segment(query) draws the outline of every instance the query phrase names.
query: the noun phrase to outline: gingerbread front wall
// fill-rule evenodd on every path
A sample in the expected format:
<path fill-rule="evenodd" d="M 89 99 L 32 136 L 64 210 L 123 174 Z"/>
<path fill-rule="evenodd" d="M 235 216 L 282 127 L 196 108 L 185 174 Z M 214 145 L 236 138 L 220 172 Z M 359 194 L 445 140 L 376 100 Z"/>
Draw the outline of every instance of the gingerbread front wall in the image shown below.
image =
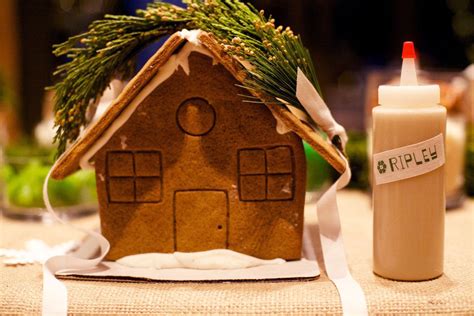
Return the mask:
<path fill-rule="evenodd" d="M 189 57 L 190 73 L 189 77 L 180 69 L 151 93 L 138 107 L 131 117 L 95 156 L 102 233 L 112 244 L 107 259 L 114 260 L 127 255 L 150 252 L 199 251 L 218 248 L 226 248 L 261 258 L 299 259 L 301 254 L 306 171 L 304 153 L 300 139 L 292 133 L 281 135 L 276 132 L 276 121 L 264 105 L 243 102 L 238 95 L 247 93 L 234 85 L 238 82 L 220 65 L 213 65 L 209 57 L 193 52 Z"/>

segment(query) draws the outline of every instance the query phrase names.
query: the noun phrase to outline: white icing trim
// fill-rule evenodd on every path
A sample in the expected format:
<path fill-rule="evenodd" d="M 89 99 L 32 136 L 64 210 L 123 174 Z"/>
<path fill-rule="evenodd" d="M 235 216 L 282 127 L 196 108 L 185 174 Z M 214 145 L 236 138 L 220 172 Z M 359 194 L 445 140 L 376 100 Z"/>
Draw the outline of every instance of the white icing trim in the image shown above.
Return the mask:
<path fill-rule="evenodd" d="M 283 121 L 276 116 L 273 112 L 271 112 L 274 117 L 276 121 L 276 131 L 281 135 L 283 135 L 293 130 L 287 127 Z"/>
<path fill-rule="evenodd" d="M 316 131 L 316 127 L 315 127 L 306 113 L 290 104 L 284 100 L 280 98 L 276 98 L 279 102 L 283 103 L 292 114 L 301 121 L 306 123 L 310 126 Z M 291 131 L 292 131 L 292 129 L 286 126 L 286 124 L 277 116 L 272 112 L 273 115 L 277 123 L 276 129 L 279 134 L 285 134 Z"/>
<path fill-rule="evenodd" d="M 200 32 L 184 30 L 179 34 L 188 40 L 188 41 L 177 54 L 172 55 L 165 64 L 160 67 L 157 73 L 143 89 L 139 93 L 133 100 L 112 123 L 93 145 L 91 147 L 81 158 L 79 162 L 80 169 L 93 169 L 94 167 L 90 162 L 91 158 L 105 145 L 120 127 L 124 125 L 135 111 L 139 104 L 162 83 L 169 78 L 181 67 L 186 74 L 189 75 L 190 71 L 188 59 L 191 52 L 197 52 L 210 57 L 213 59 L 213 66 L 216 62 L 212 54 L 205 48 L 201 45 L 197 38 Z"/>
<path fill-rule="evenodd" d="M 186 252 L 164 253 L 147 253 L 127 256 L 115 261 L 125 266 L 137 268 L 172 269 L 177 268 L 198 269 L 202 270 L 221 269 L 229 270 L 230 269 L 242 269 L 265 265 L 277 265 L 287 262 L 283 259 L 264 260 L 226 249 L 216 249 L 200 252 Z"/>
<path fill-rule="evenodd" d="M 201 44 L 199 37 L 201 35 L 202 31 L 198 29 L 196 30 L 190 30 L 184 29 L 179 32 L 178 33 L 179 36 L 184 39 L 193 44 L 197 46 L 200 46 Z"/>

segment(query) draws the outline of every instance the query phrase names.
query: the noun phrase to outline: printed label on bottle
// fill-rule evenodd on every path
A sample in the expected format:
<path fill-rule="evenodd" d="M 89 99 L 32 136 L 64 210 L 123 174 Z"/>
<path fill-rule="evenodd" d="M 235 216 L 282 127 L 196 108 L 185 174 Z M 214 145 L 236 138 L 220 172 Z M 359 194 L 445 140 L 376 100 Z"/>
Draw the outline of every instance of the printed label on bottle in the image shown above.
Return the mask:
<path fill-rule="evenodd" d="M 373 171 L 375 184 L 378 185 L 401 180 L 421 175 L 432 171 L 442 166 L 445 162 L 445 156 L 443 135 L 441 134 L 422 142 L 382 152 L 373 155 Z"/>

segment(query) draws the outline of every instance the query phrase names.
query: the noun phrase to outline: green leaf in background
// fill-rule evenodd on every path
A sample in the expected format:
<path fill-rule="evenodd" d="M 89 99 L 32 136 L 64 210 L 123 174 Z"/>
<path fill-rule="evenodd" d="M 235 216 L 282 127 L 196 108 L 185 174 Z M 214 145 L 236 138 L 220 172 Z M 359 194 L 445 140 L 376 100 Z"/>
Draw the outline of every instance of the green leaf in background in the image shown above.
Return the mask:
<path fill-rule="evenodd" d="M 329 178 L 329 174 L 331 167 L 311 146 L 303 141 L 306 158 L 307 168 L 307 177 L 306 190 L 309 191 L 320 189 L 323 185 Z"/>
<path fill-rule="evenodd" d="M 15 173 L 14 169 L 12 166 L 8 165 L 4 165 L 0 166 L 0 180 L 6 182 L 10 181 L 14 175 Z"/>
<path fill-rule="evenodd" d="M 47 167 L 42 167 L 40 160 L 33 159 L 21 170 L 15 175 L 10 177 L 10 181 L 7 182 L 7 196 L 10 203 L 16 206 L 27 207 L 43 207 L 42 190 L 42 183 L 48 171 Z"/>
<path fill-rule="evenodd" d="M 349 163 L 351 167 L 352 176 L 348 188 L 368 189 L 370 184 L 369 181 L 369 167 L 368 162 L 367 141 L 367 137 L 365 132 L 348 132 L 349 140 L 346 146 L 346 153 L 349 159 Z"/>
<path fill-rule="evenodd" d="M 39 159 L 33 159 L 16 173 L 15 169 L 9 165 L 3 166 L 0 173 L 1 178 L 6 182 L 7 190 L 7 196 L 9 204 L 19 207 L 44 207 L 42 191 L 44 181 L 51 166 L 43 164 Z M 82 171 L 82 170 L 60 181 L 50 180 L 48 192 L 51 202 L 54 206 L 68 206 L 86 203 L 94 203 L 97 199 L 95 184 L 95 175 L 93 171 Z"/>

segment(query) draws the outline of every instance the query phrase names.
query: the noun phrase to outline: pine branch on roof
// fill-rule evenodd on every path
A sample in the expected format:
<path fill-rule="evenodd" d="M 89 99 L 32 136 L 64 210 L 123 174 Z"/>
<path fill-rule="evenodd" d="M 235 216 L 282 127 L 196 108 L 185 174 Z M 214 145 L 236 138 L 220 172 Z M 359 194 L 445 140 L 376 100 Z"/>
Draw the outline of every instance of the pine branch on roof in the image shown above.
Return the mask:
<path fill-rule="evenodd" d="M 303 45 L 300 37 L 294 34 L 290 28 L 281 26 L 275 27 L 275 21 L 271 16 L 266 17 L 264 11 L 259 11 L 249 4 L 245 4 L 237 0 L 186 0 L 187 8 L 183 9 L 161 1 L 152 3 L 144 10 L 138 10 L 136 16 L 114 15 L 106 15 L 104 19 L 93 22 L 86 33 L 72 37 L 62 44 L 55 45 L 53 53 L 57 56 L 68 56 L 70 60 L 56 69 L 54 74 L 60 79 L 52 88 L 56 90 L 55 109 L 55 122 L 57 129 L 55 140 L 58 144 L 58 156 L 65 151 L 67 144 L 77 138 L 81 128 L 87 125 L 86 116 L 87 107 L 98 99 L 114 77 L 125 77 L 130 75 L 136 53 L 148 44 L 182 29 L 199 29 L 211 33 L 228 54 L 246 61 L 251 65 L 244 86 L 283 101 L 304 110 L 295 96 L 297 67 L 301 68 L 312 83 L 320 91 L 315 72 L 308 50 Z"/>

